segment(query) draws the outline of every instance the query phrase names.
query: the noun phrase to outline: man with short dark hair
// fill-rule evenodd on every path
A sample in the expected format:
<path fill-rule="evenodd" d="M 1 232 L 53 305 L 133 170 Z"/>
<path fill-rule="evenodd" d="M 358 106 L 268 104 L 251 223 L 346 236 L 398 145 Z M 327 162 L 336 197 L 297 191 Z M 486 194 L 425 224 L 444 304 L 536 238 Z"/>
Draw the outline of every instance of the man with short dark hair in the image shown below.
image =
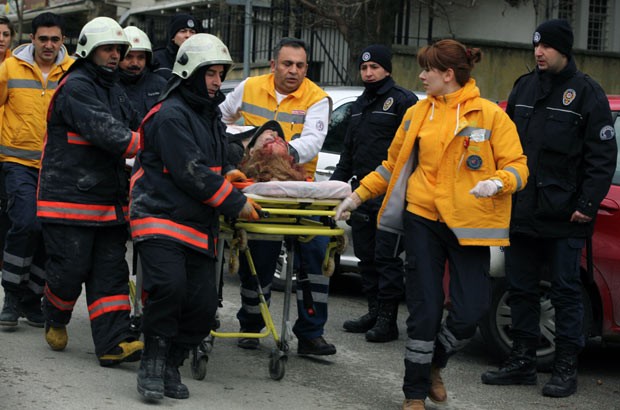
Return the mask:
<path fill-rule="evenodd" d="M 326 136 L 331 112 L 331 99 L 323 90 L 307 78 L 308 56 L 306 44 L 302 40 L 294 38 L 283 38 L 275 48 L 271 62 L 271 74 L 251 77 L 239 84 L 220 106 L 224 123 L 232 123 L 242 116 L 245 125 L 260 126 L 271 120 L 276 120 L 283 130 L 285 139 L 288 143 L 288 150 L 294 161 L 304 165 L 308 176 L 313 177 L 320 149 Z M 292 329 L 299 341 L 298 354 L 327 355 L 336 354 L 336 347 L 323 339 L 324 326 L 327 320 L 327 302 L 330 278 L 323 275 L 321 266 L 326 250 L 328 237 L 316 237 L 308 243 L 299 243 L 300 252 L 296 252 L 296 260 L 301 266 L 297 286 L 298 319 Z M 243 332 L 258 333 L 264 326 L 258 305 L 255 281 L 251 276 L 247 263 L 243 257 L 240 270 L 242 306 L 237 315 Z M 258 276 L 267 301 L 270 301 L 271 285 L 282 243 L 275 241 L 250 241 L 250 246 Z M 256 349 L 260 343 L 258 338 L 240 338 L 238 346 L 247 349 Z M 306 275 L 308 280 L 299 280 Z"/>
<path fill-rule="evenodd" d="M 550 298 L 555 311 L 555 358 L 551 377 L 542 390 L 543 396 L 568 397 L 577 390 L 577 358 L 584 345 L 582 286 L 580 274 L 581 251 L 593 230 L 598 207 L 608 191 L 616 166 L 617 145 L 608 99 L 599 84 L 577 69 L 572 53 L 573 39 L 572 29 L 566 20 L 550 20 L 539 25 L 534 34 L 533 41 L 537 69 L 517 79 L 508 101 L 507 112 L 516 124 L 530 171 L 529 182 L 524 190 L 514 195 L 510 234 L 511 246 L 506 248 L 506 272 L 509 283 L 509 304 L 511 308 L 513 346 L 508 360 L 496 371 L 488 371 L 482 375 L 483 383 L 495 385 L 537 384 L 536 353 L 540 337 L 539 317 L 540 313 L 539 283 L 543 269 L 549 268 L 551 279 Z"/>
<path fill-rule="evenodd" d="M 11 221 L 11 227 L 7 233 L 2 268 L 2 283 L 5 293 L 4 305 L 0 317 L 0 326 L 17 326 L 19 316 L 25 316 L 27 323 L 37 327 L 43 327 L 44 321 L 41 309 L 41 299 L 45 283 L 45 253 L 40 224 L 36 216 L 36 193 L 39 174 L 41 153 L 46 129 L 47 108 L 60 78 L 69 68 L 73 62 L 63 44 L 64 36 L 64 23 L 62 17 L 46 11 L 32 20 L 31 42 L 15 49 L 12 55 L 0 67 L 0 105 L 4 106 L 0 144 L 0 158 L 8 199 L 8 215 Z"/>

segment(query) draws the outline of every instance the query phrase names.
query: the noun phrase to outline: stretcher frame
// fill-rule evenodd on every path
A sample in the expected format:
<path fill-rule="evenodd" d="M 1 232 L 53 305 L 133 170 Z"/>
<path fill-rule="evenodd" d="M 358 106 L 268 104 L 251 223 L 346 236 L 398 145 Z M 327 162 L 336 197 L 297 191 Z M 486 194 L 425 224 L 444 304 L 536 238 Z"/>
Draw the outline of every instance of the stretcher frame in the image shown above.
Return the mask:
<path fill-rule="evenodd" d="M 284 377 L 289 348 L 288 341 L 293 339 L 289 318 L 295 253 L 294 241 L 307 242 L 317 236 L 326 236 L 330 238 L 323 263 L 323 273 L 328 276 L 332 274 L 335 266 L 334 258 L 336 253 L 342 253 L 347 246 L 343 228 L 338 228 L 334 219 L 336 206 L 342 201 L 336 199 L 276 198 L 246 194 L 262 207 L 260 221 L 250 221 L 221 218 L 220 231 L 220 239 L 218 243 L 216 271 L 218 276 L 216 283 L 220 283 L 224 262 L 224 242 L 228 243 L 230 248 L 229 271 L 236 274 L 239 267 L 239 253 L 243 253 L 247 259 L 251 275 L 255 279 L 259 301 L 259 308 L 266 328 L 260 333 L 236 332 L 223 332 L 212 330 L 199 346 L 192 351 L 190 361 L 193 379 L 202 380 L 206 375 L 208 357 L 212 349 L 215 338 L 265 338 L 273 335 L 275 346 L 270 352 L 269 374 L 272 379 L 279 380 Z M 287 264 L 284 295 L 281 333 L 278 334 L 255 269 L 251 253 L 247 245 L 249 240 L 258 240 L 285 241 L 287 253 Z"/>

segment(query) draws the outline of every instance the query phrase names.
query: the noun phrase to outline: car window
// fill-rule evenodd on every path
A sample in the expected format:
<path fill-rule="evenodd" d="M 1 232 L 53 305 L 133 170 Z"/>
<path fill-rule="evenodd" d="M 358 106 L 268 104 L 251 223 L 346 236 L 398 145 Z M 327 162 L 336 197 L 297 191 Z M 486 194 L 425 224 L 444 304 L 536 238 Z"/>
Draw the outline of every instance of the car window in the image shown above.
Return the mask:
<path fill-rule="evenodd" d="M 352 103 L 351 101 L 340 106 L 333 111 L 325 140 L 322 149 L 322 151 L 337 153 L 341 153 L 343 149 L 344 140 L 350 119 Z"/>
<path fill-rule="evenodd" d="M 620 112 L 612 112 L 612 116 L 614 119 L 614 124 L 616 139 L 617 144 L 620 144 Z M 616 185 L 620 185 L 620 147 L 619 145 L 617 163 L 617 167 L 613 177 L 612 184 Z"/>

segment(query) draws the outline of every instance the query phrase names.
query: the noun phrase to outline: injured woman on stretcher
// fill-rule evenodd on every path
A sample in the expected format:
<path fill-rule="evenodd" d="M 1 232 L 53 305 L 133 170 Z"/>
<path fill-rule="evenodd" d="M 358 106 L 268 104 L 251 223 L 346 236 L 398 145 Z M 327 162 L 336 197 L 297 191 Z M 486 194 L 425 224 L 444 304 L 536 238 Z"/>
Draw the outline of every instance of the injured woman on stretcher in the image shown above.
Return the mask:
<path fill-rule="evenodd" d="M 339 181 L 333 181 L 311 182 L 314 176 L 308 175 L 303 165 L 295 162 L 293 156 L 289 154 L 288 144 L 284 138 L 284 134 L 278 121 L 270 120 L 256 130 L 243 149 L 243 156 L 238 164 L 238 173 L 226 177 L 233 182 L 251 182 L 244 187 L 242 192 L 265 196 L 313 198 L 318 199 L 340 199 L 348 196 L 347 192 L 351 192 L 349 184 Z"/>

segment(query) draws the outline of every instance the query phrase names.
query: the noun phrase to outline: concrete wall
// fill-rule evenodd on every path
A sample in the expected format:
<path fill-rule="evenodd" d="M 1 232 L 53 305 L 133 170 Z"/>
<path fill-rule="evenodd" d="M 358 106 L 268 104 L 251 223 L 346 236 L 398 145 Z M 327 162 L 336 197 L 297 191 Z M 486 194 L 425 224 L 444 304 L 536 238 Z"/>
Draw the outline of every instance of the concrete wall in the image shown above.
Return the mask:
<path fill-rule="evenodd" d="M 535 64 L 532 47 L 517 46 L 509 44 L 477 44 L 472 41 L 462 41 L 470 47 L 480 47 L 483 52 L 482 60 L 476 66 L 472 72 L 483 97 L 493 100 L 503 100 L 507 98 L 514 82 L 518 77 L 534 68 Z M 620 53 L 600 53 L 580 51 L 575 51 L 574 55 L 578 68 L 600 83 L 607 94 L 620 94 Z M 416 60 L 416 50 L 405 47 L 394 47 L 393 75 L 398 84 L 413 90 L 423 90 L 418 77 L 420 70 Z"/>

